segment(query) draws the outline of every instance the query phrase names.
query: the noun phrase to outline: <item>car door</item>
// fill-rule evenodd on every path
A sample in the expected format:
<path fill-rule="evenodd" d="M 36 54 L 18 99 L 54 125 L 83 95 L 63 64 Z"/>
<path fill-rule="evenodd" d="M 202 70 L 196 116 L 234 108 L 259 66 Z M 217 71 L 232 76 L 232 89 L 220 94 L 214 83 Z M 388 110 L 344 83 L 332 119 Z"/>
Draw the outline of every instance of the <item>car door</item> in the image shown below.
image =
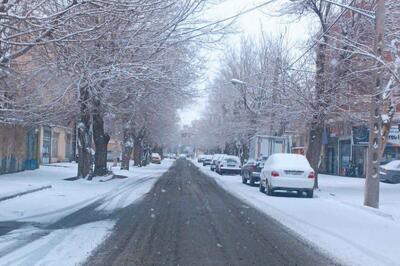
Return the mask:
<path fill-rule="evenodd" d="M 251 173 L 251 169 L 252 169 L 255 163 L 255 160 L 251 159 L 247 162 L 246 169 L 246 178 L 250 177 Z"/>

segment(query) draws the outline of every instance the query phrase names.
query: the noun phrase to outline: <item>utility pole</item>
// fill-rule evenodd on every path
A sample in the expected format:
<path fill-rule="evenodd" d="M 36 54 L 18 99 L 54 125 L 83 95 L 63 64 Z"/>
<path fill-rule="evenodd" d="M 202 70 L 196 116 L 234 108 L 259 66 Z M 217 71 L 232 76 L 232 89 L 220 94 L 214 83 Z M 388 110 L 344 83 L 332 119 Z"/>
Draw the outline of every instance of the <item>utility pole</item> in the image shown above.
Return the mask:
<path fill-rule="evenodd" d="M 370 129 L 369 134 L 368 155 L 367 160 L 367 166 L 365 186 L 364 197 L 364 205 L 375 208 L 379 208 L 379 166 L 381 158 L 382 132 L 382 120 L 381 116 L 382 112 L 382 96 L 381 92 L 383 91 L 382 72 L 382 64 L 380 60 L 376 60 L 376 68 L 374 90 L 371 97 L 370 109 L 369 126 Z M 384 46 L 384 35 L 385 13 L 385 0 L 378 0 L 377 2 L 375 20 L 375 39 L 374 50 L 376 58 L 382 58 Z"/>

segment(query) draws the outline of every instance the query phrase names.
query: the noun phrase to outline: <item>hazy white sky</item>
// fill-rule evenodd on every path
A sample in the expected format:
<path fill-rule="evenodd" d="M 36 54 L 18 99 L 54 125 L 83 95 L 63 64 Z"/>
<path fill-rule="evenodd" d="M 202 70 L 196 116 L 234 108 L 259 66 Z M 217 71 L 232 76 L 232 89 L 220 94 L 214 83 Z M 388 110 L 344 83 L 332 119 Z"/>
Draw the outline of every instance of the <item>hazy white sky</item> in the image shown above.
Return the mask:
<path fill-rule="evenodd" d="M 283 4 L 286 0 L 277 0 L 275 6 L 267 6 L 262 9 L 240 16 L 237 22 L 238 33 L 229 35 L 224 41 L 229 43 L 238 42 L 242 35 L 251 35 L 255 36 L 259 34 L 261 30 L 273 34 L 277 34 L 286 31 L 289 45 L 295 50 L 295 52 L 300 54 L 302 50 L 305 50 L 305 42 L 313 30 L 311 26 L 311 18 L 305 19 L 298 21 L 293 18 L 284 17 L 280 16 L 276 16 L 276 10 L 278 6 Z M 226 0 L 214 8 L 208 14 L 210 17 L 220 19 L 228 17 L 266 1 L 267 0 Z M 179 112 L 182 125 L 189 124 L 194 120 L 200 118 L 207 103 L 207 96 L 205 95 L 195 101 L 195 102 Z M 206 51 L 211 54 L 207 68 L 206 79 L 212 79 L 218 68 L 218 57 L 221 51 Z M 205 87 L 204 82 L 197 85 L 201 88 Z"/>

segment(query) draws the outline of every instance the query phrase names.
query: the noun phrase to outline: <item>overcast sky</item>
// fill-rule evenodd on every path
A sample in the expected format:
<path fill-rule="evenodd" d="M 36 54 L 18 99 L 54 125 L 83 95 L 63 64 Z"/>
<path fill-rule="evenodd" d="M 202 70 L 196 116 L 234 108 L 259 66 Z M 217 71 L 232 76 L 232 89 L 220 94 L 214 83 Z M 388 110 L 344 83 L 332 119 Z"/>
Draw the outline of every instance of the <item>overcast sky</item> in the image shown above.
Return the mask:
<path fill-rule="evenodd" d="M 316 29 L 312 29 L 312 18 L 304 19 L 300 21 L 293 18 L 284 17 L 276 15 L 276 11 L 279 5 L 285 2 L 285 0 L 278 0 L 274 6 L 267 6 L 262 9 L 248 13 L 239 17 L 237 24 L 238 33 L 229 35 L 224 41 L 230 43 L 239 41 L 242 35 L 248 35 L 257 36 L 260 32 L 262 27 L 263 31 L 269 33 L 278 35 L 282 32 L 287 32 L 286 36 L 290 47 L 293 47 L 294 54 L 299 54 L 306 49 L 306 41 L 309 37 L 311 32 Z M 266 1 L 254 0 L 226 0 L 211 10 L 208 15 L 212 18 L 222 19 L 239 13 L 244 10 L 248 9 Z M 196 100 L 195 102 L 179 112 L 181 120 L 181 125 L 189 124 L 194 120 L 200 118 L 207 103 L 207 97 L 205 93 L 204 96 Z M 211 79 L 216 74 L 218 67 L 218 57 L 221 52 L 217 50 L 213 51 L 207 51 L 210 55 L 210 59 L 207 66 L 206 79 Z M 204 89 L 206 83 L 198 83 L 199 88 Z"/>

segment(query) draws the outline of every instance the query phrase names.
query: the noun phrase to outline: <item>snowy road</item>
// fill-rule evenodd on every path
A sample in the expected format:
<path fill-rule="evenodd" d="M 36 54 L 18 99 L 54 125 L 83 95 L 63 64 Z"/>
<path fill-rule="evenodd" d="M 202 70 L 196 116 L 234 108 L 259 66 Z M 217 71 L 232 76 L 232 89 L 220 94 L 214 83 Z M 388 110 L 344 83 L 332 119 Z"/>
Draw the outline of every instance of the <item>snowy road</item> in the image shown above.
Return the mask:
<path fill-rule="evenodd" d="M 122 210 L 113 233 L 87 262 L 88 265 L 333 265 L 333 262 L 307 243 L 301 240 L 292 232 L 280 225 L 275 220 L 248 206 L 219 187 L 214 180 L 202 173 L 190 162 L 186 160 L 179 160 L 157 182 L 151 191 L 143 200 Z"/>

